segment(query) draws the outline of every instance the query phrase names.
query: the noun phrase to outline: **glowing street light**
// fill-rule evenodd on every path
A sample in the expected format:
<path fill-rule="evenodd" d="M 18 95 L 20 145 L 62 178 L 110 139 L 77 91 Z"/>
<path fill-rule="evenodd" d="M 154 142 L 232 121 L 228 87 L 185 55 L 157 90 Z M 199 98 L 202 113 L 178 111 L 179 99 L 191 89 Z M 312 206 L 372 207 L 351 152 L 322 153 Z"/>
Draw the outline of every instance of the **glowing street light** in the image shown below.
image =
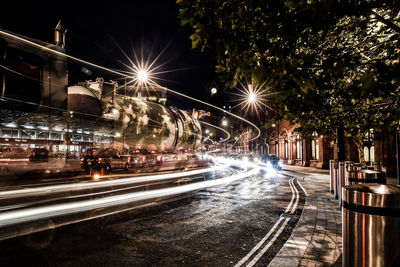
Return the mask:
<path fill-rule="evenodd" d="M 225 119 L 223 120 L 222 121 L 222 126 L 227 126 L 228 124 L 227 120 Z"/>
<path fill-rule="evenodd" d="M 205 133 L 208 134 L 209 132 L 208 128 L 207 130 L 206 128 Z"/>
<path fill-rule="evenodd" d="M 253 92 L 250 92 L 248 96 L 248 102 L 251 103 L 255 103 L 257 99 L 257 95 Z"/>
<path fill-rule="evenodd" d="M 148 74 L 146 70 L 138 70 L 137 73 L 137 80 L 139 84 L 143 84 L 147 83 L 148 79 Z"/>
<path fill-rule="evenodd" d="M 213 95 L 217 93 L 217 89 L 216 88 L 212 88 L 211 91 L 211 95 Z"/>

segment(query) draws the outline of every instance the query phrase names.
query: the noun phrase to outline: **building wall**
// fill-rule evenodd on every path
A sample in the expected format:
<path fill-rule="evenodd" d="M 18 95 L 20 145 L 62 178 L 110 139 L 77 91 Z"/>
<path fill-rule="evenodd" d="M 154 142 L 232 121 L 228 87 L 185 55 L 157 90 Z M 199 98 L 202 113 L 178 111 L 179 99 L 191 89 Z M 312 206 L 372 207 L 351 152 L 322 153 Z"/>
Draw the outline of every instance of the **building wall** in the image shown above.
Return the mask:
<path fill-rule="evenodd" d="M 382 162 L 383 168 L 387 173 L 388 176 L 396 176 L 397 169 L 396 164 L 396 149 L 395 130 L 391 128 L 385 130 L 379 129 L 381 130 L 375 130 L 374 135 L 374 146 L 375 162 Z"/>
<path fill-rule="evenodd" d="M 278 155 L 286 164 L 302 166 L 310 166 L 320 168 L 329 168 L 329 159 L 337 159 L 337 144 L 335 144 L 333 140 L 329 140 L 321 136 L 313 137 L 317 140 L 319 149 L 318 154 L 318 159 L 312 159 L 312 143 L 311 139 L 301 140 L 302 152 L 302 158 L 297 157 L 297 145 L 296 138 L 297 134 L 294 130 L 294 127 L 286 121 L 281 121 L 276 123 L 275 127 L 271 127 L 267 131 L 268 138 L 267 139 L 270 150 L 270 154 Z M 382 163 L 383 170 L 387 172 L 387 175 L 394 176 L 396 175 L 396 154 L 395 131 L 393 127 L 389 129 L 375 129 L 373 142 L 374 148 L 374 161 Z M 345 140 L 345 154 L 346 160 L 357 162 L 359 162 L 358 150 L 352 138 L 346 137 Z M 286 137 L 288 141 L 288 158 L 285 157 L 285 141 Z M 276 143 L 279 139 L 279 151 L 276 151 Z"/>

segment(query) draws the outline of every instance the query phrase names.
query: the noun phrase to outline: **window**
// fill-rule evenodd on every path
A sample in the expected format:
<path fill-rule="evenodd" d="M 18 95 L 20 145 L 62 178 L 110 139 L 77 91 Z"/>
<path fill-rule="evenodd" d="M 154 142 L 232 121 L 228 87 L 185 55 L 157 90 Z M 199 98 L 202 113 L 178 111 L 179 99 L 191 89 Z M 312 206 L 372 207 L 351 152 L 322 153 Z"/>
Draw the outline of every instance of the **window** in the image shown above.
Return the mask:
<path fill-rule="evenodd" d="M 43 139 L 41 140 L 46 139 L 48 138 L 48 132 L 44 131 L 38 131 L 37 135 L 37 139 Z"/>
<path fill-rule="evenodd" d="M 3 129 L 2 132 L 2 137 L 5 138 L 11 138 L 12 136 L 12 130 L 10 129 Z"/>
<path fill-rule="evenodd" d="M 364 161 L 367 162 L 371 162 L 375 161 L 374 156 L 374 144 L 373 140 L 374 138 L 374 134 L 373 129 L 370 129 L 366 134 L 366 135 L 363 141 L 364 141 L 364 149 L 363 147 L 364 153 Z"/>
<path fill-rule="evenodd" d="M 285 153 L 284 158 L 287 159 L 288 159 L 289 154 L 288 151 L 288 136 L 285 137 L 284 145 L 284 149 Z"/>
<path fill-rule="evenodd" d="M 318 135 L 315 131 L 312 136 L 311 145 L 311 159 L 314 160 L 319 160 L 319 144 Z"/>
<path fill-rule="evenodd" d="M 296 158 L 298 159 L 302 159 L 302 142 L 300 138 L 300 135 L 297 135 L 296 140 Z"/>

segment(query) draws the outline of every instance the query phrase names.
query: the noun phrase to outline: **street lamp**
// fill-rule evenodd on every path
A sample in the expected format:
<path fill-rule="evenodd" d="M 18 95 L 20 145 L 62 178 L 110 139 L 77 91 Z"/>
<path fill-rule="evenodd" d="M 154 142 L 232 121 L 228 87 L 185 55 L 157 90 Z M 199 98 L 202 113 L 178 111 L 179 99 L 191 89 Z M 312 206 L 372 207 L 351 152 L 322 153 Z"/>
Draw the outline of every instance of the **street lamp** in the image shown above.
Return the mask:
<path fill-rule="evenodd" d="M 228 124 L 227 120 L 225 119 L 223 120 L 222 121 L 222 126 L 227 126 Z"/>
<path fill-rule="evenodd" d="M 150 81 L 150 75 L 148 71 L 144 69 L 139 69 L 135 72 L 135 76 L 134 79 L 135 83 L 139 85 L 140 86 L 148 84 Z"/>
<path fill-rule="evenodd" d="M 209 132 L 208 128 L 207 130 L 206 128 L 205 133 L 208 134 Z"/>
<path fill-rule="evenodd" d="M 248 95 L 248 102 L 252 104 L 256 102 L 257 98 L 257 96 L 254 92 L 250 92 Z"/>
<path fill-rule="evenodd" d="M 147 81 L 148 77 L 148 75 L 146 71 L 144 70 L 139 70 L 137 73 L 137 78 L 139 82 L 144 83 Z"/>
<path fill-rule="evenodd" d="M 211 89 L 211 94 L 212 96 L 216 94 L 217 93 L 217 89 L 215 87 Z"/>

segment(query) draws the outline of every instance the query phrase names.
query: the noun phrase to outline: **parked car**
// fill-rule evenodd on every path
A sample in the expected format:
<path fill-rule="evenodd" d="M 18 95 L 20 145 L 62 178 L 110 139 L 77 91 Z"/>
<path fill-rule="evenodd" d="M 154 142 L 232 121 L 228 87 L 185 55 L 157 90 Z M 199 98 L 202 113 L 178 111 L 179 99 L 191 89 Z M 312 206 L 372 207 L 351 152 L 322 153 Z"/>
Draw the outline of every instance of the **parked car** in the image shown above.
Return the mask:
<path fill-rule="evenodd" d="M 87 154 L 81 160 L 81 168 L 86 170 L 87 172 L 91 173 L 94 171 L 100 171 L 104 173 L 111 172 L 112 169 L 129 169 L 131 166 L 131 161 L 132 159 L 130 155 L 120 155 L 118 151 L 114 149 L 106 148 L 108 149 L 93 149 L 89 150 Z"/>
<path fill-rule="evenodd" d="M 15 165 L 28 165 L 32 163 L 47 163 L 49 158 L 49 152 L 47 149 L 43 148 L 31 148 L 24 150 L 26 149 L 20 148 L 15 148 L 9 151 L 2 152 L 0 156 L 0 164 Z"/>

